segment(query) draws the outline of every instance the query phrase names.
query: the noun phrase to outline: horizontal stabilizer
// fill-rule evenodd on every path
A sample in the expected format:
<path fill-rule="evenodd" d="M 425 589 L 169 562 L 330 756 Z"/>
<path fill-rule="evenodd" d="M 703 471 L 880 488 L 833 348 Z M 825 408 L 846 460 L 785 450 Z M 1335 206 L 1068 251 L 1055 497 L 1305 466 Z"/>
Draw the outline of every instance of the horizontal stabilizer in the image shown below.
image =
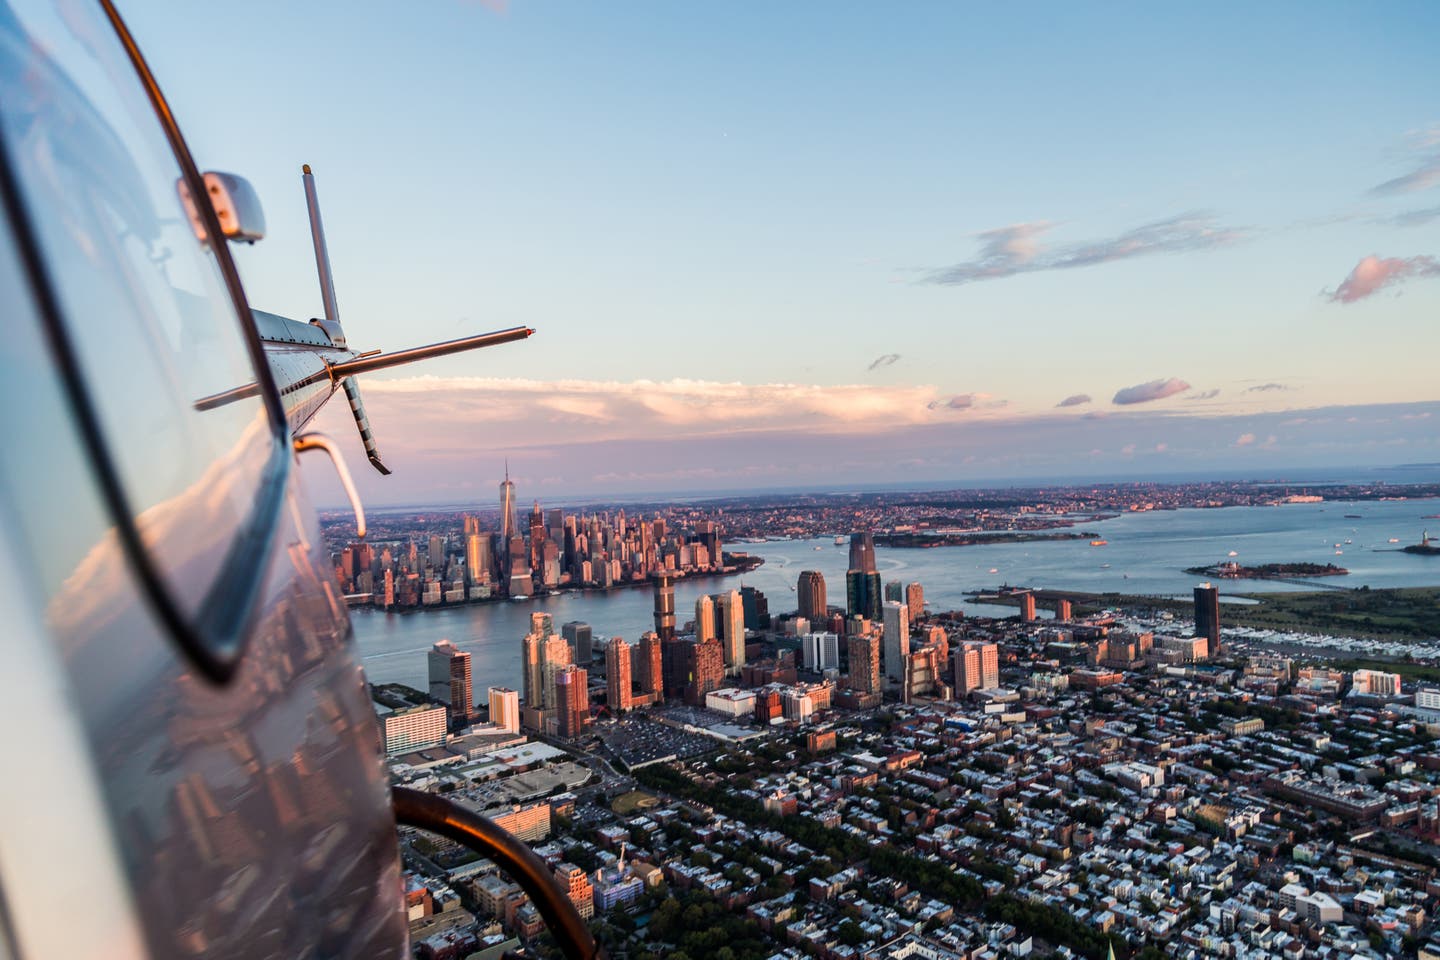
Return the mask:
<path fill-rule="evenodd" d="M 533 328 L 517 327 L 494 332 L 447 341 L 390 353 L 378 352 L 335 363 L 328 365 L 331 378 L 337 379 L 402 365 L 417 361 L 525 339 L 535 332 Z"/>

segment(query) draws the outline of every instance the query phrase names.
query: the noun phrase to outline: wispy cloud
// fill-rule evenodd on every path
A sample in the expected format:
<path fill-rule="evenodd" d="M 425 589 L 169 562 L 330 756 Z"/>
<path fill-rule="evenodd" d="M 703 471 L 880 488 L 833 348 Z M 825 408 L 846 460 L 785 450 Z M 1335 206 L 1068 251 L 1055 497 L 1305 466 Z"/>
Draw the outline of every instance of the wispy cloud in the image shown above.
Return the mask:
<path fill-rule="evenodd" d="M 1218 396 L 1221 392 L 1219 388 L 1214 388 L 1195 393 L 1183 398 L 1188 401 L 1204 401 L 1212 399 Z"/>
<path fill-rule="evenodd" d="M 1385 222 L 1404 227 L 1421 226 L 1440 218 L 1440 206 L 1402 212 L 1391 217 Z"/>
<path fill-rule="evenodd" d="M 1072 407 L 1092 403 L 1092 397 L 1087 394 L 1076 394 L 1067 397 L 1055 405 L 1061 408 Z"/>
<path fill-rule="evenodd" d="M 1245 392 L 1263 392 L 1286 391 L 1292 389 L 1287 385 L 1276 382 L 1270 382 L 1251 386 L 1246 388 Z"/>
<path fill-rule="evenodd" d="M 1440 184 L 1440 124 L 1411 135 L 1407 152 L 1411 155 L 1414 166 L 1409 172 L 1380 184 L 1371 189 L 1370 194 L 1380 196 L 1417 192 Z"/>
<path fill-rule="evenodd" d="M 879 368 L 890 366 L 900 359 L 900 355 L 896 353 L 888 353 L 879 356 L 868 365 L 867 370 L 873 371 Z"/>
<path fill-rule="evenodd" d="M 1112 402 L 1117 405 L 1130 405 L 1161 400 L 1190 389 L 1190 384 L 1178 378 L 1155 380 L 1133 386 L 1120 389 L 1114 396 Z"/>
<path fill-rule="evenodd" d="M 1440 276 L 1440 263 L 1434 256 L 1422 255 L 1405 258 L 1381 258 L 1375 255 L 1370 255 L 1361 259 L 1338 288 L 1325 294 L 1331 302 L 1349 304 L 1366 298 L 1388 286 L 1392 286 L 1408 279 Z"/>
<path fill-rule="evenodd" d="M 1256 441 L 1256 435 L 1252 432 L 1247 432 L 1240 435 L 1234 442 L 1234 446 L 1243 447 L 1253 445 Z"/>
<path fill-rule="evenodd" d="M 996 409 L 1007 406 L 1007 402 L 1002 400 L 994 400 L 990 394 L 980 393 L 966 393 L 940 398 L 927 404 L 927 409 L 943 411 L 949 410 L 956 411 L 962 411 L 976 409 L 981 407 Z"/>
<path fill-rule="evenodd" d="M 1054 225 L 1045 221 L 1021 223 L 980 233 L 981 246 L 978 258 L 928 272 L 920 282 L 944 285 L 957 285 L 1033 272 L 1087 267 L 1154 254 L 1183 252 L 1207 249 L 1232 243 L 1242 238 L 1244 231 L 1219 226 L 1212 215 L 1195 211 L 1146 224 L 1113 237 L 1075 244 L 1047 247 L 1039 241 Z"/>

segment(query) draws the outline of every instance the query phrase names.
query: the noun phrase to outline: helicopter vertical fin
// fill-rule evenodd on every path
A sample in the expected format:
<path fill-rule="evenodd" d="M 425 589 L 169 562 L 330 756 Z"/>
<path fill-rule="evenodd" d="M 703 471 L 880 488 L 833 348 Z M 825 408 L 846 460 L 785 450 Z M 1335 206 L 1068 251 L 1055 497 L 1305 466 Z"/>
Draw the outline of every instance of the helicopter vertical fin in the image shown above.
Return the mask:
<path fill-rule="evenodd" d="M 346 377 L 340 382 L 354 417 L 368 460 L 382 475 L 388 475 L 392 472 L 382 461 L 376 444 L 374 440 L 357 381 L 354 377 Z"/>

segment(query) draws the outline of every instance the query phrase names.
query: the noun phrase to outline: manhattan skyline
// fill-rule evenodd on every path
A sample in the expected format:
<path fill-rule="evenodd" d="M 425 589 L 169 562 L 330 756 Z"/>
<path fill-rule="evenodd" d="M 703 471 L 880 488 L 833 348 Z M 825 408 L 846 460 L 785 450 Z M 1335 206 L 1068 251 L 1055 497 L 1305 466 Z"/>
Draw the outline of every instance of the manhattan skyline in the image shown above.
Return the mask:
<path fill-rule="evenodd" d="M 1054 5 L 1009 12 L 922 5 L 897 11 L 858 5 L 747 12 L 452 2 L 408 9 L 403 31 L 387 16 L 347 16 L 347 45 L 316 44 L 330 13 L 257 5 L 202 72 L 188 49 L 219 11 L 171 21 L 139 9 L 130 16 L 203 164 L 252 178 L 266 207 L 271 236 L 238 257 L 256 303 L 289 315 L 319 314 L 297 168 L 308 161 L 317 171 L 346 329 L 386 348 L 526 322 L 539 334 L 481 357 L 436 360 L 425 376 L 363 379 L 376 436 L 396 476 L 361 488 L 375 502 L 434 502 L 488 490 L 507 456 L 517 482 L 554 494 L 1193 472 L 1253 472 L 1435 461 L 1436 376 L 1424 349 L 1439 302 L 1436 229 L 1440 229 L 1440 82 L 1433 72 L 1440 12 L 1422 3 L 1367 11 L 1294 4 L 1249 11 L 1073 10 Z M 269 135 L 247 138 L 233 116 L 263 111 Z M 264 74 L 225 65 L 269 50 Z M 343 411 L 329 410 L 325 427 L 350 445 Z"/>

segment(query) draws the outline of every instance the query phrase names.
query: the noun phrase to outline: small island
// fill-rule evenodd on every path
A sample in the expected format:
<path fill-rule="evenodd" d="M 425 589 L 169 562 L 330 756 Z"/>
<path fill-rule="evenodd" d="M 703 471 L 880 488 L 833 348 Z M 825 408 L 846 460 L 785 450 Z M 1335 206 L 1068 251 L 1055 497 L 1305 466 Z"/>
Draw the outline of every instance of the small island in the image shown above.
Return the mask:
<path fill-rule="evenodd" d="M 1430 537 L 1427 529 L 1422 534 L 1422 540 L 1417 544 L 1408 545 L 1402 548 L 1403 552 L 1422 555 L 1435 555 L 1440 554 L 1440 547 L 1437 547 Z"/>
<path fill-rule="evenodd" d="M 1281 579 L 1347 575 L 1349 571 L 1332 563 L 1320 564 L 1303 562 L 1262 564 L 1254 566 L 1243 566 L 1233 561 L 1229 561 L 1208 566 L 1187 568 L 1185 572 L 1189 574 L 1225 579 Z"/>

